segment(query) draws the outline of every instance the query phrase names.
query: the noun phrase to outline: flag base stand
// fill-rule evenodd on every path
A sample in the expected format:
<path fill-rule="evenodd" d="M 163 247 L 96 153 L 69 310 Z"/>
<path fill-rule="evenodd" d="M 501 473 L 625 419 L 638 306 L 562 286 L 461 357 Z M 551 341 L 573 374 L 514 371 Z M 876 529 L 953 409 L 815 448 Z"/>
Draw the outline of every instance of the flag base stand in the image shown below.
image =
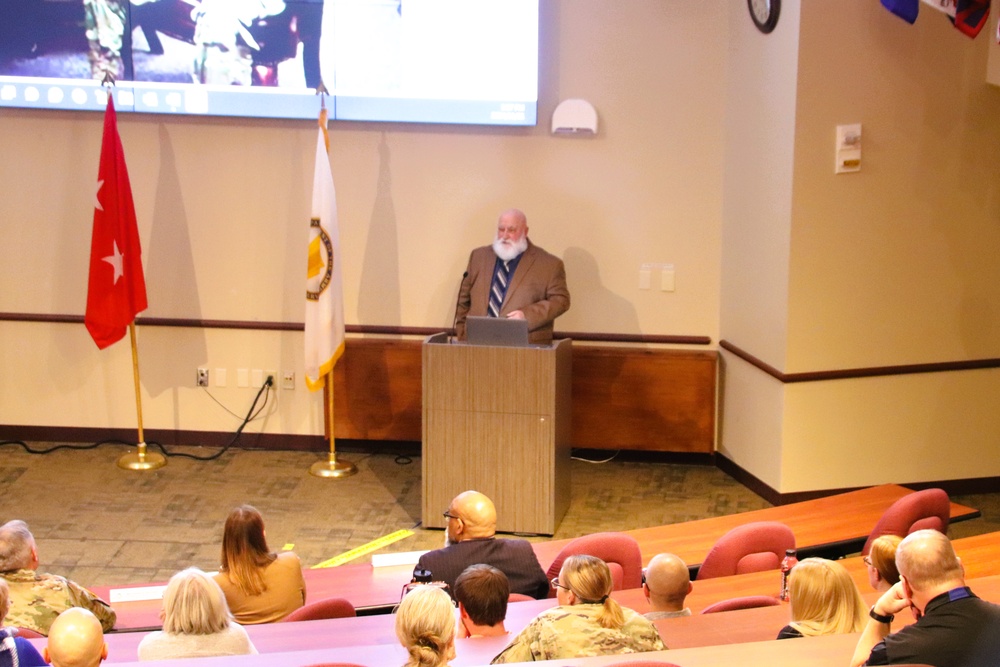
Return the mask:
<path fill-rule="evenodd" d="M 337 461 L 335 453 L 331 452 L 327 461 L 319 461 L 313 464 L 309 470 L 310 474 L 314 476 L 326 478 L 341 478 L 351 476 L 358 472 L 357 467 L 352 463 L 345 461 Z"/>
<path fill-rule="evenodd" d="M 118 459 L 117 464 L 122 469 L 142 471 L 153 470 L 160 468 L 166 465 L 166 458 L 160 454 L 147 452 L 146 444 L 143 442 L 139 442 L 135 453 L 127 453 Z"/>

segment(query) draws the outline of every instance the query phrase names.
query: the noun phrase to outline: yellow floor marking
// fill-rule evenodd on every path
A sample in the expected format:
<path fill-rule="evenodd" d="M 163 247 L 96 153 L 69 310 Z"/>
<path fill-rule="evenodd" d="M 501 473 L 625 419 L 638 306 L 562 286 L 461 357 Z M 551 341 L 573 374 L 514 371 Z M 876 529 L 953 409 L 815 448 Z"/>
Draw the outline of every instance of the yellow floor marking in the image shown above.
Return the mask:
<path fill-rule="evenodd" d="M 355 548 L 320 563 L 313 565 L 311 569 L 315 569 L 331 567 L 335 567 L 364 555 L 366 555 L 383 547 L 413 535 L 413 531 L 403 529 L 376 539 L 364 545 Z"/>

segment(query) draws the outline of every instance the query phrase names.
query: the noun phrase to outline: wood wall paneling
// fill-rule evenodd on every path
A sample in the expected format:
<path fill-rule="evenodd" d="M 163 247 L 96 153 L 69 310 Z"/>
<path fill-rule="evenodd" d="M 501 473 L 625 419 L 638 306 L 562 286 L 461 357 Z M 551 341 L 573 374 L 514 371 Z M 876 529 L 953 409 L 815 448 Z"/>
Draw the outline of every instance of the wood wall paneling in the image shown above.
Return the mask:
<path fill-rule="evenodd" d="M 714 452 L 714 434 L 717 352 L 639 348 L 623 346 L 574 345 L 572 359 L 572 413 L 570 442 L 576 448 L 619 449 L 663 452 L 708 453 Z M 335 368 L 336 437 L 342 439 L 421 441 L 421 341 L 378 338 L 348 338 L 345 354 Z"/>

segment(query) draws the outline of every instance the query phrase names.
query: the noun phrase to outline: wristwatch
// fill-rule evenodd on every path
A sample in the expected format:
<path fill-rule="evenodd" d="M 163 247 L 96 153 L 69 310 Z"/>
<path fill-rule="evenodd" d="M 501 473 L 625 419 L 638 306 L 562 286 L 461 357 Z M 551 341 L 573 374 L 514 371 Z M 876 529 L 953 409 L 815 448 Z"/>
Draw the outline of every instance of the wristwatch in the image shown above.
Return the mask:
<path fill-rule="evenodd" d="M 869 611 L 869 616 L 876 621 L 883 624 L 890 624 L 894 619 L 894 615 L 884 615 L 878 614 L 875 610 L 874 604 Z"/>

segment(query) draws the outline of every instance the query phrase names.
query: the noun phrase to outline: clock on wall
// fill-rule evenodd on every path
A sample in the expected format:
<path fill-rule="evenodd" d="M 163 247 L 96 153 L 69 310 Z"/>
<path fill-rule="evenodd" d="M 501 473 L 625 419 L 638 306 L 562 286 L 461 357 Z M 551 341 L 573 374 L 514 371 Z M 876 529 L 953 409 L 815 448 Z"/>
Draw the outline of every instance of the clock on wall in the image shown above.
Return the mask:
<path fill-rule="evenodd" d="M 765 34 L 772 32 L 777 24 L 780 12 L 780 0 L 747 0 L 748 7 L 751 18 L 758 29 Z"/>

